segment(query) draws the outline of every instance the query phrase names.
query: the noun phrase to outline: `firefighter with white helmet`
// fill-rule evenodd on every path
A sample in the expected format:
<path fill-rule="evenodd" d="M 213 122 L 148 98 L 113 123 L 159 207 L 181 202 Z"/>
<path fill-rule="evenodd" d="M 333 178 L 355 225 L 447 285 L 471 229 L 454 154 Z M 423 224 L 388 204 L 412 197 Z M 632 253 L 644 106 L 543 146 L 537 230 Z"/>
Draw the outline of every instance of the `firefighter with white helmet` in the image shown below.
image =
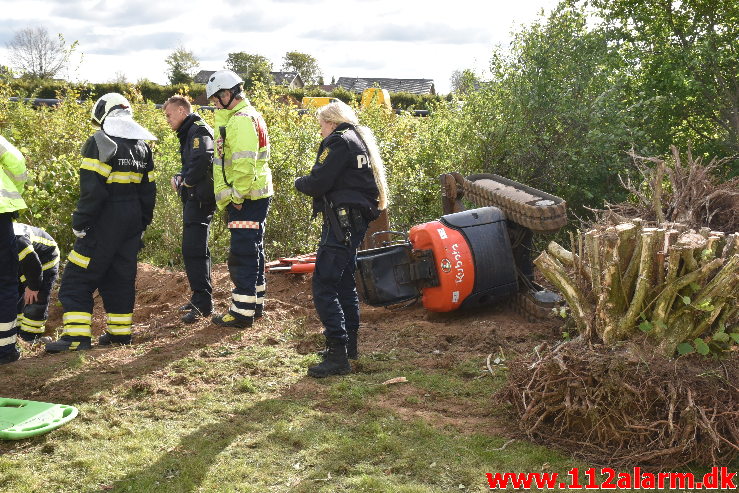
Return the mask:
<path fill-rule="evenodd" d="M 79 170 L 80 197 L 72 217 L 72 229 L 77 238 L 63 274 L 58 298 L 64 310 L 63 319 L 64 328 L 60 340 L 46 344 L 46 352 L 57 352 L 91 349 L 91 328 L 94 290 L 99 290 L 107 316 L 107 328 L 98 341 L 100 345 L 119 344 L 130 344 L 137 268 L 137 256 L 142 244 L 143 232 L 152 220 L 156 194 L 156 188 L 153 177 L 154 163 L 151 149 L 145 140 L 157 140 L 149 131 L 134 121 L 131 105 L 125 97 L 117 93 L 107 93 L 97 101 L 91 111 L 92 122 L 101 128 L 87 140 L 82 149 L 82 163 Z"/>
<path fill-rule="evenodd" d="M 269 166 L 270 148 L 267 127 L 262 115 L 247 100 L 243 91 L 243 79 L 229 69 L 213 73 L 206 84 L 206 96 L 216 106 L 215 119 L 216 149 L 213 170 L 215 196 L 218 208 L 226 211 L 231 238 L 228 262 L 230 275 L 234 285 L 230 307 L 227 313 L 214 316 L 212 320 L 216 325 L 242 328 L 251 326 L 263 313 L 266 288 L 264 272 L 265 259 L 263 240 L 266 219 L 273 190 L 271 172 Z"/>
<path fill-rule="evenodd" d="M 17 215 L 17 211 L 26 208 L 22 194 L 27 177 L 25 160 L 21 152 L 0 134 L 0 264 L 2 268 L 0 272 L 0 364 L 11 363 L 21 357 L 16 345 L 17 321 L 18 272 L 18 256 L 16 238 L 13 227 L 13 218 Z"/>

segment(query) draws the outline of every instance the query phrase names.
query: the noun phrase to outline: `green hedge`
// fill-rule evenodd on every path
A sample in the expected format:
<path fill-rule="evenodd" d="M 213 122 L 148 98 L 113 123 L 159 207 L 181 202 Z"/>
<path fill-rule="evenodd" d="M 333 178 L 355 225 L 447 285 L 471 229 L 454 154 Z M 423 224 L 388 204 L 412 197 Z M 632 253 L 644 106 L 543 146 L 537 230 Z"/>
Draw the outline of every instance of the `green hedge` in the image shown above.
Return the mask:
<path fill-rule="evenodd" d="M 78 84 L 71 84 L 65 81 L 47 80 L 42 82 L 25 79 L 12 79 L 9 83 L 10 95 L 24 98 L 65 99 L 70 94 L 74 94 L 76 98 L 83 100 L 95 100 L 104 94 L 111 92 L 116 92 L 130 96 L 135 101 L 148 101 L 161 104 L 174 94 L 180 94 L 187 95 L 194 99 L 205 93 L 205 86 L 201 84 L 160 85 L 149 81 L 144 81 L 134 84 L 113 82 L 92 84 L 88 83 Z"/>
<path fill-rule="evenodd" d="M 184 94 L 195 100 L 200 97 L 202 102 L 206 86 L 199 84 L 160 85 L 149 81 L 144 81 L 133 84 L 129 83 L 97 83 L 71 84 L 64 81 L 49 80 L 39 81 L 27 79 L 11 79 L 9 83 L 11 95 L 23 98 L 31 97 L 48 99 L 65 98 L 70 90 L 74 92 L 80 100 L 95 99 L 109 92 L 117 92 L 131 97 L 137 101 L 148 101 L 161 104 L 174 94 Z M 356 94 L 339 87 L 330 93 L 316 88 L 306 89 L 289 89 L 279 86 L 269 86 L 269 93 L 276 95 L 288 95 L 300 101 L 304 96 L 327 96 L 337 98 L 349 104 L 360 101 L 362 94 Z M 422 95 L 400 92 L 391 94 L 391 101 L 393 108 L 405 110 L 420 109 L 428 110 L 435 104 L 447 98 L 437 95 Z"/>
<path fill-rule="evenodd" d="M 11 102 L 7 99 L 15 89 L 0 82 L 0 118 L 2 134 L 15 144 L 27 158 L 30 177 L 25 194 L 29 207 L 22 215 L 21 220 L 47 229 L 57 240 L 65 257 L 74 242 L 69 219 L 78 199 L 78 173 L 81 145 L 95 131 L 88 118 L 93 99 L 83 97 L 74 86 L 57 86 L 67 97 L 59 106 L 34 108 L 30 104 Z M 391 192 L 391 220 L 393 229 L 406 230 L 416 223 L 437 218 L 441 211 L 436 176 L 446 170 L 477 171 L 456 166 L 451 148 L 442 153 L 436 151 L 437 144 L 445 142 L 450 127 L 449 114 L 441 110 L 437 119 L 389 114 L 378 107 L 360 112 L 360 120 L 375 130 L 386 165 Z M 267 120 L 271 143 L 271 165 L 276 192 L 272 204 L 265 237 L 266 250 L 270 258 L 316 250 L 319 234 L 319 221 L 311 221 L 311 200 L 293 189 L 294 179 L 310 171 L 320 139 L 319 128 L 313 116 L 297 114 L 293 107 L 279 102 L 280 94 L 263 88 L 258 88 L 248 95 Z M 174 132 L 168 127 L 162 111 L 149 102 L 134 102 L 134 116 L 159 139 L 152 143 L 158 183 L 157 204 L 153 222 L 147 231 L 141 259 L 161 266 L 180 266 L 182 262 L 180 242 L 181 234 L 181 204 L 169 185 L 169 178 L 180 169 L 179 144 Z M 228 248 L 228 235 L 220 215 L 214 220 L 212 250 L 215 261 L 225 262 Z M 213 112 L 205 111 L 202 116 L 212 122 Z M 105 86 L 105 91 L 116 86 Z"/>

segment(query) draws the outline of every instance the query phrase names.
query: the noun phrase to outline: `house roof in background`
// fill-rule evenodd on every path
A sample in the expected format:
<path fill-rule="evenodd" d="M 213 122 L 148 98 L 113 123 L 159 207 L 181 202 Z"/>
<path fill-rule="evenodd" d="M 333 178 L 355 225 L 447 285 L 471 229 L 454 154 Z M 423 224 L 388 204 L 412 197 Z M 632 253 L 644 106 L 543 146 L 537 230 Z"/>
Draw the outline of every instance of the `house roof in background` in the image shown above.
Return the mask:
<path fill-rule="evenodd" d="M 301 83 L 303 79 L 299 77 L 301 76 L 296 72 L 270 72 L 274 80 L 276 85 L 289 85 L 297 79 L 300 78 Z"/>
<path fill-rule="evenodd" d="M 202 84 L 206 84 L 211 75 L 217 71 L 213 71 L 201 70 L 193 77 L 193 82 Z"/>
<path fill-rule="evenodd" d="M 382 78 L 339 77 L 336 85 L 353 92 L 360 93 L 365 89 L 377 86 L 390 92 L 406 92 L 414 94 L 435 94 L 435 91 L 433 79 L 406 79 Z"/>

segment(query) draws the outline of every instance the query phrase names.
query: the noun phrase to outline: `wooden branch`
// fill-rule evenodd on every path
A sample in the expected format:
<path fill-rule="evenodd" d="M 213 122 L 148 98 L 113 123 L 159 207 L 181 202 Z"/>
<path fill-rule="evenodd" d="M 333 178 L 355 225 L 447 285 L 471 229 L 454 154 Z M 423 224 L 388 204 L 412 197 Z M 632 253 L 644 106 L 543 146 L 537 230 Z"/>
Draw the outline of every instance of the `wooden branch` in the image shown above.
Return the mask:
<path fill-rule="evenodd" d="M 634 288 L 635 285 L 642 253 L 642 240 L 641 233 L 634 237 L 636 242 L 633 254 L 625 271 L 622 277 L 622 288 L 625 294 L 625 296 L 628 300 L 633 294 Z"/>
<path fill-rule="evenodd" d="M 736 272 L 739 268 L 739 254 L 735 254 L 716 275 L 694 298 L 697 305 L 707 301 L 711 301 L 711 299 L 721 293 L 729 293 L 733 290 L 736 291 L 739 284 L 739 277 Z M 714 259 L 720 263 L 723 263 L 721 259 Z"/>
<path fill-rule="evenodd" d="M 565 265 L 569 267 L 573 267 L 575 263 L 575 257 L 573 253 L 563 247 L 556 242 L 551 240 L 547 247 L 547 251 L 555 258 L 560 262 Z"/>
<path fill-rule="evenodd" d="M 572 316 L 580 332 L 586 340 L 592 340 L 593 336 L 593 315 L 585 296 L 579 288 L 571 282 L 563 265 L 557 260 L 546 252 L 542 252 L 533 262 L 548 281 L 555 285 L 567 302 L 570 308 Z"/>
<path fill-rule="evenodd" d="M 662 203 L 661 199 L 662 195 L 662 184 L 665 168 L 665 162 L 661 160 L 657 163 L 657 167 L 653 183 L 653 201 L 652 205 L 654 210 L 657 222 L 659 224 L 663 223 L 665 219 L 662 207 Z"/>
<path fill-rule="evenodd" d="M 628 304 L 621 285 L 622 280 L 619 265 L 618 253 L 619 239 L 618 232 L 614 229 L 603 236 L 604 260 L 603 284 L 596 308 L 596 322 L 595 329 L 604 341 L 609 340 L 614 333 L 620 319 Z"/>
<path fill-rule="evenodd" d="M 713 261 L 703 266 L 697 270 L 689 273 L 679 278 L 667 285 L 661 295 L 656 299 L 654 308 L 652 312 L 652 321 L 659 321 L 667 323 L 667 314 L 673 303 L 679 291 L 692 283 L 705 278 L 715 270 L 721 267 L 722 263 L 721 259 L 714 259 Z M 665 335 L 666 328 L 655 328 L 655 334 L 661 338 Z"/>
<path fill-rule="evenodd" d="M 597 299 L 600 294 L 601 281 L 600 248 L 600 241 L 596 230 L 591 230 L 585 233 L 585 245 L 590 273 L 590 277 L 593 292 Z"/>
<path fill-rule="evenodd" d="M 642 310 L 646 296 L 650 286 L 650 280 L 652 276 L 654 264 L 654 258 L 655 236 L 654 232 L 645 230 L 641 235 L 642 241 L 642 248 L 639 266 L 639 275 L 637 279 L 633 297 L 626 313 L 619 321 L 617 332 L 610 341 L 604 339 L 607 343 L 612 342 L 621 338 L 627 334 L 636 326 L 636 322 Z"/>

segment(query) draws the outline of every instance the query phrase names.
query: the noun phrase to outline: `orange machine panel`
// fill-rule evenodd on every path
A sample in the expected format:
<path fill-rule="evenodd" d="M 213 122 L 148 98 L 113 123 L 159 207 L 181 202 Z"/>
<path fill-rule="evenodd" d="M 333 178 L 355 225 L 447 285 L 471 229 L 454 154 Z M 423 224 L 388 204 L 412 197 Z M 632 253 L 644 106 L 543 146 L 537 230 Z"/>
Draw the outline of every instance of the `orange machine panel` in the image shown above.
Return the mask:
<path fill-rule="evenodd" d="M 469 246 L 463 235 L 458 231 L 448 227 L 437 220 L 414 226 L 409 233 L 410 241 L 414 250 L 429 250 L 433 252 L 436 270 L 439 280 L 439 286 L 423 288 L 422 303 L 426 309 L 436 312 L 446 312 L 458 309 L 467 296 L 472 292 L 474 285 L 474 266 L 473 257 Z"/>

